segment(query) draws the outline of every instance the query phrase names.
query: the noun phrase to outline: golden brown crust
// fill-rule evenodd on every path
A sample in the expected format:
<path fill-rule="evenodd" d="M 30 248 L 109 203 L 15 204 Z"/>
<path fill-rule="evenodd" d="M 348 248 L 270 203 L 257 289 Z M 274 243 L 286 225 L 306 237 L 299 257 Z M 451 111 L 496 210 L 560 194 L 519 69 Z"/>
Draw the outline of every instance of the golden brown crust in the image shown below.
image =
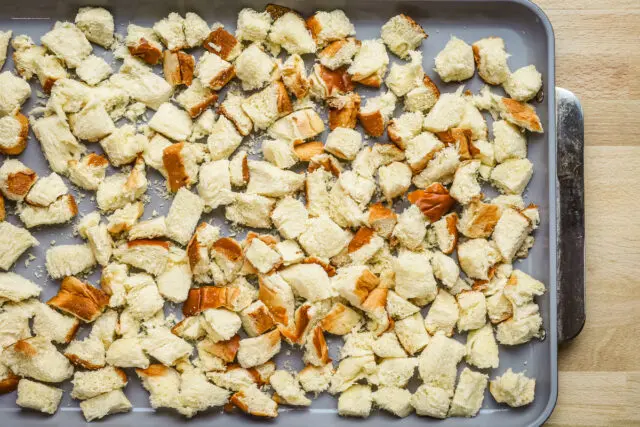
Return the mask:
<path fill-rule="evenodd" d="M 18 196 L 22 197 L 26 196 L 29 191 L 36 181 L 38 177 L 35 171 L 28 168 L 19 172 L 11 173 L 7 176 L 6 183 L 7 188 L 6 189 L 7 193 Z"/>
<path fill-rule="evenodd" d="M 288 7 L 270 3 L 265 7 L 265 11 L 269 14 L 274 21 L 289 12 L 295 13 L 299 15 L 299 13 L 292 9 Z"/>
<path fill-rule="evenodd" d="M 208 226 L 207 222 L 202 222 L 196 229 L 186 248 L 187 255 L 189 262 L 190 267 L 193 272 L 194 268 L 203 260 L 200 256 L 200 252 L 201 246 L 198 240 L 198 232 L 202 229 Z"/>
<path fill-rule="evenodd" d="M 309 173 L 310 173 L 321 167 L 328 172 L 330 172 L 334 176 L 339 178 L 341 170 L 333 163 L 329 157 L 326 157 L 320 160 L 315 159 L 311 160 L 307 169 Z"/>
<path fill-rule="evenodd" d="M 289 324 L 289 317 L 286 308 L 281 305 L 281 299 L 279 295 L 269 287 L 265 283 L 261 276 L 259 279 L 259 298 L 268 308 L 274 321 L 285 326 Z"/>
<path fill-rule="evenodd" d="M 247 183 L 250 179 L 250 170 L 248 166 L 248 156 L 244 156 L 242 160 L 242 174 L 244 182 Z"/>
<path fill-rule="evenodd" d="M 526 103 L 503 97 L 501 102 L 510 119 L 517 125 L 533 132 L 542 132 L 542 126 L 539 118 L 534 108 Z"/>
<path fill-rule="evenodd" d="M 432 223 L 437 221 L 452 209 L 456 201 L 449 194 L 447 189 L 439 183 L 433 183 L 424 190 L 417 190 L 408 194 L 408 199 L 411 203 L 416 205 L 421 211 Z"/>
<path fill-rule="evenodd" d="M 165 375 L 171 368 L 161 364 L 152 364 L 147 368 L 143 369 L 139 368 L 135 369 L 136 373 L 141 376 L 146 377 L 160 377 Z"/>
<path fill-rule="evenodd" d="M 212 249 L 217 252 L 221 254 L 231 261 L 236 262 L 240 260 L 243 256 L 243 252 L 242 247 L 237 241 L 231 238 L 225 237 L 219 239 L 213 244 Z"/>
<path fill-rule="evenodd" d="M 205 286 L 198 288 L 190 288 L 187 298 L 183 304 L 182 311 L 184 316 L 191 316 L 196 315 L 207 309 L 213 309 L 222 307 L 232 309 L 234 303 L 237 298 L 240 291 L 236 288 L 226 287 Z"/>
<path fill-rule="evenodd" d="M 367 269 L 362 272 L 361 276 L 357 279 L 355 284 L 354 293 L 359 299 L 362 304 L 365 301 L 372 290 L 376 288 L 379 285 L 380 281 L 378 277 Z"/>
<path fill-rule="evenodd" d="M 310 32 L 315 42 L 316 41 L 317 43 L 317 38 L 321 31 L 322 31 L 322 27 L 319 21 L 317 20 L 316 15 L 313 15 L 306 20 L 306 25 Z"/>
<path fill-rule="evenodd" d="M 163 151 L 163 165 L 167 171 L 169 188 L 172 192 L 176 192 L 180 188 L 186 186 L 190 183 L 190 177 L 187 175 L 181 152 L 184 146 L 184 142 L 179 142 L 166 147 Z"/>
<path fill-rule="evenodd" d="M 28 134 L 29 128 L 29 122 L 27 117 L 17 111 L 14 117 L 19 122 L 20 126 L 20 131 L 17 136 L 16 144 L 11 147 L 0 147 L 0 153 L 7 155 L 18 155 L 23 152 L 26 147 L 27 143 Z"/>
<path fill-rule="evenodd" d="M 74 217 L 78 214 L 78 208 L 74 198 L 73 195 L 69 194 L 61 197 L 66 197 L 68 206 L 70 211 Z"/>
<path fill-rule="evenodd" d="M 104 156 L 93 153 L 91 153 L 87 155 L 87 164 L 90 166 L 94 167 L 98 167 L 107 166 L 109 162 L 108 161 Z"/>
<path fill-rule="evenodd" d="M 6 212 L 4 198 L 0 193 L 0 222 L 4 221 L 6 217 Z"/>
<path fill-rule="evenodd" d="M 374 137 L 379 137 L 384 134 L 385 128 L 384 118 L 379 110 L 368 113 L 358 112 L 358 118 L 362 126 L 367 134 Z"/>
<path fill-rule="evenodd" d="M 211 92 L 211 94 L 206 97 L 203 101 L 193 106 L 187 110 L 191 118 L 194 118 L 198 116 L 211 105 L 217 101 L 218 97 L 217 93 Z"/>
<path fill-rule="evenodd" d="M 472 140 L 472 132 L 470 129 L 456 128 L 452 128 L 443 132 L 437 132 L 436 135 L 440 141 L 447 145 L 457 145 L 459 156 L 461 160 L 471 160 L 478 152 L 473 145 Z"/>
<path fill-rule="evenodd" d="M 181 78 L 182 83 L 186 85 L 186 86 L 190 86 L 193 80 L 194 71 L 195 67 L 195 60 L 193 56 L 179 50 L 178 55 Z"/>
<path fill-rule="evenodd" d="M 279 114 L 283 116 L 291 113 L 293 110 L 292 104 L 284 83 L 280 81 L 275 82 L 277 90 L 277 106 Z"/>
<path fill-rule="evenodd" d="M 327 315 L 320 321 L 320 326 L 329 333 L 336 335 L 344 335 L 350 332 L 345 329 L 346 319 L 352 315 L 352 309 L 341 303 L 335 303 Z"/>
<path fill-rule="evenodd" d="M 351 76 L 352 80 L 366 86 L 377 88 L 381 86 L 382 82 L 382 78 L 376 73 L 370 75 L 364 76 L 360 74 L 355 74 Z"/>
<path fill-rule="evenodd" d="M 138 246 L 157 246 L 162 247 L 167 250 L 169 249 L 169 242 L 163 240 L 149 239 L 138 239 L 127 242 L 127 247 L 130 248 Z"/>
<path fill-rule="evenodd" d="M 224 60 L 228 60 L 231 53 L 238 43 L 239 43 L 235 36 L 228 32 L 222 27 L 218 27 L 207 36 L 202 45 L 206 50 L 219 56 Z"/>
<path fill-rule="evenodd" d="M 337 40 L 330 43 L 316 55 L 320 58 L 329 58 L 335 56 L 343 47 L 345 45 L 355 39 L 352 37 L 348 37 L 348 38 Z M 355 40 L 355 42 L 358 46 L 362 43 L 358 40 Z"/>
<path fill-rule="evenodd" d="M 166 81 L 171 85 L 176 86 L 182 83 L 179 60 L 177 52 L 172 52 L 166 49 L 163 53 L 163 74 Z"/>
<path fill-rule="evenodd" d="M 251 312 L 245 313 L 251 319 L 253 327 L 257 335 L 261 335 L 271 329 L 275 326 L 272 316 L 268 308 L 264 305 L 260 305 L 258 309 Z"/>
<path fill-rule="evenodd" d="M 210 88 L 217 91 L 223 88 L 231 79 L 235 77 L 236 73 L 235 68 L 232 64 L 231 66 L 227 68 L 214 77 L 208 82 L 206 82 Z"/>
<path fill-rule="evenodd" d="M 356 251 L 366 245 L 370 243 L 372 238 L 373 238 L 375 233 L 373 229 L 363 226 L 358 230 L 350 242 L 348 246 L 347 252 L 350 254 Z"/>
<path fill-rule="evenodd" d="M 311 320 L 311 316 L 308 311 L 313 307 L 309 304 L 304 304 L 295 311 L 295 320 L 294 324 L 287 327 L 280 324 L 277 326 L 279 331 L 285 338 L 293 343 L 301 343 L 304 337 L 304 334 Z"/>
<path fill-rule="evenodd" d="M 72 276 L 67 276 L 62 281 L 61 286 L 57 294 L 46 303 L 64 312 L 70 314 L 87 323 L 92 322 L 100 316 L 109 302 L 109 297 L 104 291 L 82 282 L 78 279 Z"/>
<path fill-rule="evenodd" d="M 361 100 L 360 96 L 356 93 L 351 93 L 338 99 L 336 98 L 331 98 L 327 101 L 329 106 L 329 126 L 331 130 L 333 130 L 338 127 L 342 127 L 354 129 L 356 126 L 358 114 L 360 108 Z"/>
<path fill-rule="evenodd" d="M 426 88 L 430 89 L 433 94 L 438 99 L 440 95 L 440 92 L 438 88 L 432 80 L 425 73 L 425 76 L 423 80 L 423 83 Z"/>
<path fill-rule="evenodd" d="M 411 26 L 414 30 L 423 34 L 426 39 L 428 36 L 422 27 L 410 17 L 404 14 L 400 14 L 400 16 L 406 20 Z"/>
<path fill-rule="evenodd" d="M 310 141 L 312 142 L 301 143 L 295 144 L 293 149 L 299 160 L 303 161 L 308 162 L 315 156 L 324 152 L 324 144 L 319 141 Z"/>
<path fill-rule="evenodd" d="M 130 54 L 141 59 L 145 62 L 151 65 L 157 64 L 160 60 L 162 56 L 162 50 L 152 45 L 149 41 L 143 37 L 134 45 L 127 46 Z"/>
<path fill-rule="evenodd" d="M 457 246 L 458 238 L 458 229 L 457 231 L 458 216 L 456 212 L 446 217 L 446 224 L 449 234 L 453 236 L 452 244 L 447 250 L 443 250 L 443 254 L 444 253 L 448 255 L 452 253 Z"/>
<path fill-rule="evenodd" d="M 202 345 L 205 350 L 209 353 L 223 360 L 227 363 L 230 363 L 234 361 L 239 348 L 240 340 L 240 336 L 237 334 L 230 339 L 225 341 L 214 342 L 210 340 L 206 340 L 202 341 Z"/>
<path fill-rule="evenodd" d="M 331 358 L 329 356 L 328 347 L 324 335 L 323 330 L 321 326 L 316 326 L 313 331 L 312 338 L 312 344 L 317 356 L 321 362 L 325 365 L 331 362 Z"/>
<path fill-rule="evenodd" d="M 466 236 L 472 238 L 478 238 L 489 237 L 491 234 L 500 217 L 500 207 L 497 205 L 484 203 L 480 201 L 473 201 L 472 204 L 468 209 L 474 208 L 474 213 L 472 219 L 468 222 L 465 230 L 463 230 Z"/>
<path fill-rule="evenodd" d="M 26 357 L 34 357 L 37 353 L 36 348 L 30 344 L 27 340 L 19 340 L 12 345 L 14 351 L 21 354 Z"/>
<path fill-rule="evenodd" d="M 21 378 L 9 371 L 6 377 L 0 380 L 0 395 L 12 392 L 17 389 L 18 384 Z"/>
<path fill-rule="evenodd" d="M 377 287 L 370 292 L 362 305 L 362 310 L 369 312 L 373 312 L 380 308 L 385 308 L 388 294 L 388 289 L 386 288 Z"/>
<path fill-rule="evenodd" d="M 273 418 L 271 417 L 277 416 L 277 411 L 275 415 L 270 413 L 254 410 L 250 412 L 248 405 L 244 401 L 246 395 L 242 390 L 233 394 L 230 398 L 230 402 L 244 412 L 251 415 L 255 416 Z M 277 407 L 277 401 L 276 404 Z"/>
<path fill-rule="evenodd" d="M 88 361 L 81 358 L 77 355 L 68 353 L 64 353 L 64 356 L 73 364 L 77 366 L 79 366 L 89 370 L 96 370 L 104 367 L 105 365 L 104 364 L 100 365 L 96 365 Z"/>
<path fill-rule="evenodd" d="M 302 264 L 316 264 L 322 267 L 325 271 L 329 277 L 333 277 L 336 273 L 336 271 L 335 267 L 319 258 L 314 256 L 310 256 L 305 258 L 302 262 Z"/>
<path fill-rule="evenodd" d="M 392 210 L 386 207 L 380 203 L 376 203 L 371 205 L 369 210 L 368 221 L 371 225 L 372 224 L 380 220 L 385 220 L 392 219 L 397 220 L 397 214 Z"/>
<path fill-rule="evenodd" d="M 352 81 L 352 76 L 347 71 L 347 67 L 345 66 L 332 70 L 320 64 L 317 64 L 319 75 L 326 87 L 327 98 L 339 94 L 343 94 L 354 91 L 355 87 Z"/>

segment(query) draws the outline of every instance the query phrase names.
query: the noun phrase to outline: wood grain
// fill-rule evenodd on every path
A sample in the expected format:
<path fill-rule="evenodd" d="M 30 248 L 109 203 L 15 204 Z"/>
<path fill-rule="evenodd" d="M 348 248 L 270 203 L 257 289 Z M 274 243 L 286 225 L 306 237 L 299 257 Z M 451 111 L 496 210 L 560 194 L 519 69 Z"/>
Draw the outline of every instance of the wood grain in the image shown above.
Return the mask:
<path fill-rule="evenodd" d="M 561 347 L 559 354 L 559 396 L 557 406 L 547 425 L 562 426 L 584 425 L 595 426 L 619 426 L 640 425 L 640 294 L 640 201 L 640 141 L 635 130 L 640 106 L 640 0 L 537 0 L 537 5 L 541 6 L 552 22 L 556 36 L 557 84 L 576 93 L 582 102 L 585 115 L 585 138 L 587 291 L 586 295 L 587 321 L 582 333 L 572 342 Z"/>

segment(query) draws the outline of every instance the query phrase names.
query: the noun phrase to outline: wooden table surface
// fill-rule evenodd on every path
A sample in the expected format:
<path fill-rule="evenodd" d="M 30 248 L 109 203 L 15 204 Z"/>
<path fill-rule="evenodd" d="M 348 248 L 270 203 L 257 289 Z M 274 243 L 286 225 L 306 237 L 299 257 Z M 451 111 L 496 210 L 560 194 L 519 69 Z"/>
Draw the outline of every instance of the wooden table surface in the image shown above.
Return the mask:
<path fill-rule="evenodd" d="M 640 0 L 536 0 L 550 18 L 555 32 L 556 42 L 557 84 L 574 92 L 582 102 L 585 118 L 586 239 L 587 287 L 586 298 L 587 320 L 584 329 L 576 339 L 559 350 L 559 396 L 557 405 L 548 425 L 640 425 L 640 214 L 640 133 L 635 129 L 640 123 Z"/>

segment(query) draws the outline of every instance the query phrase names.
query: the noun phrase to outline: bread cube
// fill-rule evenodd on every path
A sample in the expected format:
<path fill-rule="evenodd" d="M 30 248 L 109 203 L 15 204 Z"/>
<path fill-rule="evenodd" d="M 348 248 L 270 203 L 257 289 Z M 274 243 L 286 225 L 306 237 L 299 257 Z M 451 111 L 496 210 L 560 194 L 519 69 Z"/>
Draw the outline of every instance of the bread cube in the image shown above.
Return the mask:
<path fill-rule="evenodd" d="M 272 19 L 268 12 L 258 12 L 249 8 L 244 8 L 238 13 L 236 36 L 240 41 L 256 41 L 260 42 L 266 40 L 271 25 Z"/>
<path fill-rule="evenodd" d="M 107 155 L 111 164 L 116 167 L 133 162 L 145 149 L 148 143 L 148 139 L 143 134 L 137 133 L 134 126 L 127 124 L 115 129 L 110 135 L 100 141 L 100 144 Z"/>
<path fill-rule="evenodd" d="M 198 117 L 202 112 L 206 110 L 208 106 L 214 103 L 218 97 L 216 93 L 211 90 L 208 86 L 203 85 L 200 79 L 194 79 L 189 87 L 178 95 L 176 98 L 177 103 L 186 110 L 191 118 Z"/>
<path fill-rule="evenodd" d="M 435 135 L 429 132 L 423 132 L 410 139 L 406 142 L 405 151 L 407 162 L 411 168 L 415 173 L 418 173 L 425 169 L 438 152 L 444 148 L 444 144 L 435 137 Z"/>
<path fill-rule="evenodd" d="M 235 61 L 235 65 L 237 77 L 241 80 L 243 90 L 248 90 L 261 89 L 270 82 L 276 80 L 278 72 L 278 67 L 276 62 L 271 56 L 264 52 L 258 43 L 254 43 L 245 49 Z"/>
<path fill-rule="evenodd" d="M 420 355 L 418 368 L 421 377 L 425 385 L 436 387 L 453 392 L 457 373 L 457 365 L 461 360 L 465 353 L 464 345 L 451 338 L 447 338 L 443 333 L 439 332 L 434 335 L 426 348 Z"/>
<path fill-rule="evenodd" d="M 378 137 L 383 135 L 387 125 L 394 112 L 397 99 L 395 95 L 391 92 L 386 92 L 385 94 L 375 97 L 367 99 L 365 106 L 361 108 L 358 114 L 358 118 L 366 133 L 371 136 Z"/>
<path fill-rule="evenodd" d="M 339 415 L 344 416 L 367 418 L 371 411 L 373 399 L 371 389 L 369 386 L 356 384 L 343 391 L 338 400 L 338 411 Z"/>
<path fill-rule="evenodd" d="M 466 103 L 465 99 L 461 95 L 461 90 L 459 89 L 455 92 L 442 94 L 426 116 L 423 125 L 426 130 L 433 132 L 443 132 L 458 125 L 462 119 L 465 111 Z"/>
<path fill-rule="evenodd" d="M 493 368 L 497 368 L 499 363 L 498 346 L 493 333 L 493 329 L 490 323 L 486 323 L 483 327 L 469 332 L 466 344 L 466 362 L 481 369 Z"/>
<path fill-rule="evenodd" d="M 404 150 L 407 146 L 407 142 L 420 134 L 422 129 L 423 117 L 420 112 L 409 112 L 403 114 L 397 118 L 390 120 L 387 130 L 390 140 L 396 144 L 400 148 Z"/>
<path fill-rule="evenodd" d="M 35 120 L 32 125 L 32 128 L 36 137 L 39 141 L 43 152 L 52 170 L 57 173 L 64 174 L 68 169 L 70 161 L 79 159 L 81 154 L 85 152 L 86 148 L 82 145 L 78 143 L 75 137 L 71 132 L 66 122 L 57 116 L 53 115 Z"/>
<path fill-rule="evenodd" d="M 272 197 L 281 197 L 295 193 L 304 185 L 305 179 L 304 175 L 300 175 L 291 171 L 282 170 L 264 161 L 248 161 L 250 179 L 247 188 L 247 193 L 255 194 Z"/>
<path fill-rule="evenodd" d="M 533 402 L 535 391 L 535 379 L 528 378 L 522 372 L 514 373 L 510 367 L 503 375 L 497 377 L 489 382 L 489 389 L 491 394 L 498 403 L 505 403 L 512 407 L 521 407 Z"/>
<path fill-rule="evenodd" d="M 522 159 L 513 159 L 507 160 L 495 167 L 491 174 L 491 181 L 502 193 L 518 195 L 523 193 L 533 174 L 533 165 L 527 158 Z"/>
<path fill-rule="evenodd" d="M 270 215 L 273 210 L 276 200 L 255 194 L 236 193 L 232 203 L 228 205 L 225 211 L 225 217 L 232 222 L 243 225 L 256 228 L 271 228 L 271 223 Z"/>
<path fill-rule="evenodd" d="M 268 36 L 268 40 L 272 43 L 282 46 L 289 54 L 298 54 L 315 53 L 316 49 L 316 43 L 304 20 L 298 15 L 292 12 L 288 12 L 276 19 L 273 23 Z"/>
<path fill-rule="evenodd" d="M 371 383 L 380 386 L 406 387 L 408 382 L 414 374 L 418 362 L 416 358 L 400 357 L 392 358 L 382 359 L 377 366 L 376 371 L 369 379 Z"/>
<path fill-rule="evenodd" d="M 460 203 L 466 205 L 479 198 L 481 194 L 481 188 L 477 180 L 477 175 L 480 164 L 480 160 L 469 160 L 461 163 L 455 173 L 453 183 L 450 189 L 450 195 Z"/>
<path fill-rule="evenodd" d="M 42 44 L 59 58 L 64 61 L 68 68 L 76 68 L 83 60 L 92 53 L 92 47 L 82 31 L 73 24 L 68 22 L 56 22 L 53 29 L 41 37 Z"/>
<path fill-rule="evenodd" d="M 244 412 L 255 416 L 262 417 L 275 418 L 278 414 L 277 410 L 278 404 L 270 398 L 270 396 L 264 393 L 254 386 L 249 386 L 243 388 L 231 396 L 230 401 Z"/>
<path fill-rule="evenodd" d="M 397 242 L 408 249 L 417 250 L 422 243 L 426 235 L 426 223 L 425 218 L 419 208 L 415 205 L 411 205 L 398 216 L 398 221 L 392 233 L 392 239 L 396 239 Z"/>
<path fill-rule="evenodd" d="M 291 375 L 288 371 L 282 370 L 276 370 L 271 376 L 269 381 L 274 390 L 277 395 L 277 402 L 295 406 L 310 406 L 311 402 L 304 394 L 305 393 L 300 387 L 298 380 Z"/>
<path fill-rule="evenodd" d="M 389 58 L 384 45 L 381 40 L 363 40 L 360 47 L 347 71 L 351 76 L 352 81 L 360 83 L 367 86 L 378 87 L 382 84 L 383 78 L 386 73 L 389 62 Z"/>
<path fill-rule="evenodd" d="M 233 196 L 231 190 L 231 186 L 229 170 L 229 160 L 217 160 L 217 161 L 205 163 L 200 167 L 198 187 L 198 194 L 204 202 L 206 211 L 212 210 L 222 205 L 227 205 L 233 201 Z"/>
<path fill-rule="evenodd" d="M 217 55 L 206 51 L 200 58 L 197 64 L 195 74 L 202 82 L 204 85 L 209 87 L 214 90 L 219 90 L 223 87 L 234 77 L 236 72 L 234 66 Z"/>
<path fill-rule="evenodd" d="M 87 422 L 103 418 L 108 415 L 130 411 L 133 407 L 125 395 L 121 390 L 113 390 L 104 394 L 91 398 L 80 403 L 80 407 Z"/>
<path fill-rule="evenodd" d="M 168 237 L 176 241 L 182 245 L 186 245 L 190 239 L 200 218 L 204 208 L 204 203 L 201 198 L 184 188 L 180 188 L 176 194 L 166 219 L 167 233 Z"/>
<path fill-rule="evenodd" d="M 505 345 L 517 345 L 526 343 L 535 337 L 539 337 L 542 324 L 542 318 L 539 312 L 539 307 L 534 303 L 530 303 L 525 305 L 513 307 L 513 316 L 497 325 L 496 336 L 499 343 Z"/>
<path fill-rule="evenodd" d="M 459 154 L 456 146 L 450 146 L 441 149 L 434 154 L 433 158 L 429 161 L 424 169 L 419 174 L 414 176 L 413 183 L 419 188 L 426 188 L 432 184 L 438 182 L 445 185 L 452 182 L 456 171 L 460 164 Z"/>
<path fill-rule="evenodd" d="M 278 118 L 283 117 L 292 112 L 292 106 L 284 84 L 279 81 L 268 86 L 264 89 L 250 96 L 241 104 L 244 111 L 252 120 L 256 129 L 268 129 Z"/>
<path fill-rule="evenodd" d="M 424 31 L 421 26 L 408 16 L 403 14 L 400 14 L 393 17 L 382 26 L 381 32 L 381 36 L 384 42 L 392 52 L 401 58 L 406 58 L 409 51 L 416 50 L 420 47 L 422 40 L 427 38 L 427 34 Z"/>
<path fill-rule="evenodd" d="M 127 383 L 127 374 L 121 369 L 109 366 L 93 371 L 76 371 L 72 380 L 73 388 L 71 392 L 71 397 L 75 399 L 84 400 L 89 399 L 114 390 L 118 390 L 124 387 Z"/>
<path fill-rule="evenodd" d="M 275 330 L 253 338 L 248 338 L 240 340 L 240 345 L 237 356 L 238 357 L 238 361 L 243 368 L 249 368 L 264 364 L 279 352 L 281 343 L 280 332 Z"/>
<path fill-rule="evenodd" d="M 416 312 L 395 322 L 395 332 L 401 344 L 408 354 L 413 355 L 421 351 L 429 343 L 430 339 L 425 327 L 424 321 L 420 313 Z"/>
<path fill-rule="evenodd" d="M 459 308 L 456 299 L 446 291 L 442 289 L 440 289 L 433 303 L 430 308 L 425 320 L 425 326 L 427 330 L 431 335 L 435 335 L 438 331 L 442 331 L 446 336 L 451 337 L 453 334 L 455 326 L 459 318 Z"/>
<path fill-rule="evenodd" d="M 423 81 L 425 73 L 422 67 L 422 53 L 415 51 L 410 51 L 409 55 L 411 59 L 409 63 L 401 65 L 397 63 L 392 64 L 390 71 L 385 81 L 385 83 L 393 93 L 399 97 L 403 96 L 410 92 L 413 89 L 423 85 Z"/>
<path fill-rule="evenodd" d="M 350 36 L 355 35 L 355 28 L 348 18 L 342 10 L 337 9 L 330 12 L 318 11 L 311 17 L 306 20 L 306 25 L 310 30 L 314 39 L 320 48 L 330 42 L 340 40 Z"/>
<path fill-rule="evenodd" d="M 510 263 L 524 242 L 531 230 L 531 225 L 529 219 L 521 213 L 513 209 L 508 208 L 503 212 L 495 227 L 492 238 L 505 262 Z"/>
<path fill-rule="evenodd" d="M 3 116 L 0 120 L 0 127 L 3 131 L 2 135 L 0 135 L 0 153 L 7 155 L 19 155 L 26 147 L 29 127 L 29 123 L 27 117 L 18 112 L 14 113 L 16 114 Z"/>
<path fill-rule="evenodd" d="M 325 67 L 331 70 L 336 70 L 342 67 L 351 65 L 353 57 L 359 52 L 361 42 L 352 37 L 348 37 L 343 39 L 334 41 L 330 43 L 319 52 L 317 54 L 321 64 Z"/>
<path fill-rule="evenodd" d="M 112 44 L 114 39 L 114 20 L 112 15 L 107 9 L 96 7 L 84 7 L 79 9 L 75 19 L 75 24 L 84 34 L 89 41 L 97 44 L 105 48 L 109 48 Z"/>
<path fill-rule="evenodd" d="M 320 367 L 308 365 L 298 373 L 298 378 L 303 389 L 307 392 L 320 393 L 327 390 L 330 384 L 331 377 L 334 371 L 332 365 L 329 363 Z"/>
<path fill-rule="evenodd" d="M 232 61 L 239 55 L 242 50 L 242 46 L 238 41 L 235 36 L 225 30 L 221 24 L 217 23 L 212 26 L 211 31 L 203 42 L 203 47 L 210 52 L 215 54 L 227 61 Z"/>
<path fill-rule="evenodd" d="M 40 336 L 20 340 L 8 347 L 4 348 L 0 361 L 10 369 L 14 374 L 24 378 L 31 378 L 38 381 L 54 383 L 61 382 L 71 377 L 73 373 L 73 367 L 69 362 L 46 337 Z"/>
<path fill-rule="evenodd" d="M 425 74 L 421 85 L 411 90 L 405 95 L 404 104 L 404 110 L 411 112 L 420 112 L 424 113 L 430 110 L 437 102 L 440 96 L 440 92 L 437 87 L 429 77 Z"/>
<path fill-rule="evenodd" d="M 525 102 L 530 100 L 535 97 L 542 87 L 542 77 L 534 65 L 530 65 L 518 69 L 514 72 L 509 74 L 508 78 L 503 82 L 503 86 L 508 95 L 515 100 Z"/>
<path fill-rule="evenodd" d="M 444 82 L 450 82 L 454 81 L 459 82 L 471 78 L 475 72 L 473 51 L 471 46 L 459 38 L 452 36 L 445 46 L 443 50 L 439 52 L 435 59 L 435 70 Z"/>
<path fill-rule="evenodd" d="M 48 414 L 54 414 L 57 410 L 63 395 L 63 390 L 26 379 L 21 379 L 18 385 L 18 392 L 16 404 L 21 407 L 32 409 Z"/>
<path fill-rule="evenodd" d="M 6 159 L 0 168 L 0 190 L 5 197 L 10 200 L 21 201 L 25 198 L 38 178 L 37 173 L 18 160 L 14 159 Z"/>
<path fill-rule="evenodd" d="M 494 85 L 499 85 L 503 83 L 508 79 L 510 72 L 507 62 L 508 55 L 505 50 L 504 39 L 497 37 L 489 37 L 476 41 L 472 46 L 473 52 L 479 75 L 486 83 Z"/>
<path fill-rule="evenodd" d="M 410 403 L 414 408 L 417 415 L 443 419 L 447 417 L 447 415 L 453 394 L 453 391 L 448 389 L 444 389 L 440 387 L 422 384 L 411 397 Z"/>
<path fill-rule="evenodd" d="M 76 340 L 72 341 L 67 347 L 64 352 L 64 354 L 74 365 L 88 369 L 99 369 L 104 367 L 106 362 L 106 357 L 105 348 L 101 340 L 97 338 L 86 338 L 82 341 Z"/>
<path fill-rule="evenodd" d="M 49 305 L 42 303 L 33 304 L 32 311 L 34 316 L 33 327 L 34 333 L 38 336 L 45 338 L 50 341 L 55 343 L 66 344 L 72 340 L 78 330 L 80 323 L 76 318 L 62 314 L 56 310 L 52 309 Z"/>
<path fill-rule="evenodd" d="M 111 67 L 103 58 L 93 55 L 89 55 L 77 66 L 76 70 L 77 76 L 88 84 L 93 86 L 108 78 L 113 72 Z"/>
<path fill-rule="evenodd" d="M 484 392 L 486 388 L 488 380 L 488 376 L 484 374 L 470 370 L 469 368 L 465 368 L 460 374 L 460 378 L 453 397 L 449 411 L 449 416 L 456 417 L 472 417 L 478 414 L 484 398 Z"/>
<path fill-rule="evenodd" d="M 182 110 L 167 101 L 160 106 L 149 122 L 149 127 L 167 137 L 177 141 L 183 141 L 187 139 L 191 133 L 192 125 L 191 119 L 187 112 Z"/>
<path fill-rule="evenodd" d="M 154 73 L 148 68 L 144 66 L 134 59 L 125 59 L 124 63 L 118 72 L 111 77 L 109 82 L 116 87 L 121 89 L 128 95 L 135 100 L 143 103 L 151 109 L 156 110 L 164 103 L 169 101 L 173 91 L 172 87 L 165 79 Z M 108 93 L 114 93 L 111 89 Z M 161 53 L 157 52 L 160 58 Z"/>

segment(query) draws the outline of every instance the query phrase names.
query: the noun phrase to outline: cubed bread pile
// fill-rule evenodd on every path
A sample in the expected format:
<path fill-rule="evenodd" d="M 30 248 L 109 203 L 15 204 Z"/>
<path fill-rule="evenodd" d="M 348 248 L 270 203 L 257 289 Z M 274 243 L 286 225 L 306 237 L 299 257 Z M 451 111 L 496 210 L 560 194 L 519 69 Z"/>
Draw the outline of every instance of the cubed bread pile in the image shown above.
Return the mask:
<path fill-rule="evenodd" d="M 0 32 L 0 64 L 4 64 L 10 42 L 15 69 L 0 72 L 0 152 L 5 155 L 0 170 L 0 394 L 17 390 L 17 405 L 54 415 L 64 394 L 59 383 L 71 379 L 71 397 L 78 400 L 87 422 L 133 408 L 123 391 L 132 375 L 139 377 L 153 408 L 170 408 L 189 418 L 214 406 L 262 417 L 277 417 L 279 405 L 308 406 L 320 392 L 336 395 L 339 415 L 366 418 L 375 407 L 398 416 L 472 417 L 482 408 L 486 386 L 496 401 L 517 408 L 534 400 L 535 380 L 500 366 L 499 346 L 518 346 L 542 335 L 542 317 L 534 298 L 545 293 L 545 285 L 512 264 L 529 253 L 540 218 L 537 206 L 522 197 L 534 171 L 527 157 L 527 134 L 544 130 L 531 101 L 542 87 L 541 75 L 532 64 L 511 73 L 503 39 L 490 36 L 470 44 L 454 36 L 435 57 L 435 71 L 443 82 L 463 82 L 477 74 L 489 85 L 502 85 L 508 97 L 493 94 L 488 85 L 475 96 L 461 86 L 442 93 L 425 71 L 420 46 L 428 35 L 414 19 L 400 13 L 383 24 L 379 39 L 357 40 L 355 28 L 342 10 L 320 11 L 306 18 L 286 7 L 270 5 L 263 11 L 241 9 L 235 31 L 215 22 L 212 26 L 195 13 L 173 14 L 147 28 L 130 23 L 125 34 L 114 34 L 114 16 L 103 8 L 80 8 L 74 22 L 59 22 L 36 43 L 29 36 Z M 40 243 L 31 233 L 32 228 L 73 223 L 80 240 L 76 244 L 52 245 L 46 251 L 46 271 L 60 285 L 56 296 L 41 303 L 41 286 L 10 270 L 23 253 Z M 149 168 L 158 171 L 172 200 L 167 215 L 144 215 L 152 187 Z M 51 172 L 43 177 L 15 157 L 25 149 L 30 126 L 49 164 Z M 298 349 L 305 367 L 298 373 L 273 361 L 286 344 Z M 95 210 L 80 215 L 70 185 L 92 193 Z M 46 102 L 30 111 L 20 110 L 33 91 L 30 82 L 46 94 Z M 94 44 L 114 50 L 118 68 L 94 52 Z M 212 212 L 231 225 L 232 234 L 202 218 Z M 82 274 L 97 268 L 101 273 L 100 284 L 89 284 Z M 375 96 L 360 97 L 358 87 L 384 88 Z M 5 222 L 5 201 L 15 207 L 16 221 Z M 328 349 L 331 335 L 345 340 L 339 351 Z M 483 194 L 483 183 L 494 187 L 501 194 L 491 199 Z M 170 303 L 182 308 L 179 318 L 163 313 Z M 417 371 L 419 388 L 406 387 Z M 80 327 L 90 330 L 84 339 L 75 337 Z M 493 115 L 491 134 L 484 112 Z M 151 68 L 162 63 L 160 75 Z"/>

